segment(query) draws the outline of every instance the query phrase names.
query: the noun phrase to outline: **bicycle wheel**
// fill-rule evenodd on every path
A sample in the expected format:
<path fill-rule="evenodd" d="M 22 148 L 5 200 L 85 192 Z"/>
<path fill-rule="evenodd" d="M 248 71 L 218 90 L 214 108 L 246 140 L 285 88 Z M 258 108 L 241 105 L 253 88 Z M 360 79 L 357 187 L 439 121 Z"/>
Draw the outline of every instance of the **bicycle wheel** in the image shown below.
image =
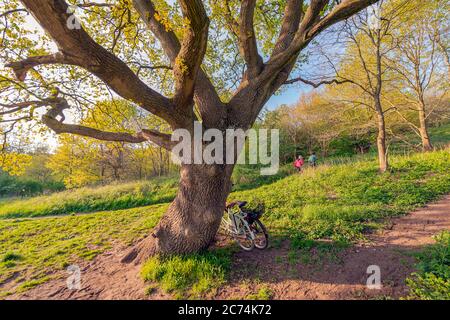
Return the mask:
<path fill-rule="evenodd" d="M 255 246 L 254 239 L 254 235 L 250 227 L 246 221 L 241 217 L 239 216 L 235 216 L 234 219 L 235 219 L 233 236 L 235 240 L 242 249 L 246 251 L 251 251 Z"/>
<path fill-rule="evenodd" d="M 255 220 L 251 227 L 255 237 L 254 242 L 255 247 L 258 249 L 264 249 L 268 247 L 269 238 L 267 230 L 261 221 L 257 219 L 258 220 Z"/>

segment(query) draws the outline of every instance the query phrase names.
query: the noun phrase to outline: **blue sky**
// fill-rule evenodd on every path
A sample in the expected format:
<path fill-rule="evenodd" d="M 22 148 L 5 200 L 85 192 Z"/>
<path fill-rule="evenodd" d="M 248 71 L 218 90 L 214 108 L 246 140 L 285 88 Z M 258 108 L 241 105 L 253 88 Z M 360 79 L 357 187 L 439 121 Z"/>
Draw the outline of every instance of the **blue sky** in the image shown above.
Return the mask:
<path fill-rule="evenodd" d="M 311 91 L 312 87 L 304 85 L 300 85 L 291 85 L 280 94 L 272 96 L 267 103 L 266 107 L 268 110 L 272 110 L 282 104 L 292 105 L 298 101 L 300 96 Z"/>

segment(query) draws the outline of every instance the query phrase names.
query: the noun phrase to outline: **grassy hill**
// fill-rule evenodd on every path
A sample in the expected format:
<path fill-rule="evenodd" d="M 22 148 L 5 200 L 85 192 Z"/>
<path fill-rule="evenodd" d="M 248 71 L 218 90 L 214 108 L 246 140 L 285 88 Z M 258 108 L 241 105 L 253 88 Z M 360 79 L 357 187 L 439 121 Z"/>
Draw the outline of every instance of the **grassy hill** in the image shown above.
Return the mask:
<path fill-rule="evenodd" d="M 54 215 L 60 215 L 76 213 L 83 213 L 133 208 L 155 204 L 166 203 L 172 201 L 176 194 L 178 183 L 178 176 L 173 177 L 157 178 L 150 181 L 140 181 L 96 187 L 87 187 L 70 190 L 65 191 L 48 195 L 29 198 L 0 199 L 0 219 L 47 216 Z M 288 175 L 292 169 L 288 166 L 282 167 L 276 175 L 270 176 L 259 176 L 259 168 L 239 166 L 235 171 L 234 176 L 235 183 L 234 190 L 241 190 L 252 189 L 262 185 L 272 183 Z"/>
<path fill-rule="evenodd" d="M 232 192 L 230 199 L 248 200 L 250 204 L 265 203 L 266 212 L 263 218 L 273 237 L 272 245 L 276 246 L 282 239 L 289 239 L 293 249 L 314 246 L 317 239 L 331 239 L 331 246 L 338 247 L 363 238 L 367 230 L 383 226 L 384 218 L 400 215 L 450 192 L 450 158 L 448 149 L 429 153 L 391 157 L 392 169 L 386 174 L 378 175 L 376 161 L 362 161 L 334 166 L 326 165 L 282 178 L 273 176 L 273 181 L 247 179 L 247 185 L 242 184 L 239 191 Z M 2 283 L 14 281 L 16 291 L 25 290 L 49 279 L 49 271 L 62 270 L 68 265 L 82 259 L 91 259 L 116 243 L 129 244 L 139 238 L 145 236 L 161 217 L 175 193 L 176 179 L 154 182 L 144 191 L 136 188 L 136 184 L 130 184 L 105 187 L 94 190 L 87 189 L 16 201 L 0 204 L 0 292 Z M 178 260 L 166 262 L 151 260 L 146 267 L 146 279 L 163 280 L 168 271 L 181 264 L 190 277 L 203 274 L 203 269 L 191 269 L 199 263 L 213 263 L 210 268 L 225 268 L 231 257 L 231 251 L 222 252 L 206 257 L 190 257 L 191 270 Z M 77 211 L 78 206 L 90 211 L 103 210 L 95 213 L 32 218 L 53 213 L 65 213 Z M 124 205 L 142 205 L 146 202 L 158 204 L 123 210 L 114 210 Z M 154 267 L 162 268 L 167 262 L 171 267 L 155 273 Z M 199 295 L 210 286 L 206 285 L 197 290 Z M 160 275 L 161 279 L 152 278 L 152 274 Z"/>

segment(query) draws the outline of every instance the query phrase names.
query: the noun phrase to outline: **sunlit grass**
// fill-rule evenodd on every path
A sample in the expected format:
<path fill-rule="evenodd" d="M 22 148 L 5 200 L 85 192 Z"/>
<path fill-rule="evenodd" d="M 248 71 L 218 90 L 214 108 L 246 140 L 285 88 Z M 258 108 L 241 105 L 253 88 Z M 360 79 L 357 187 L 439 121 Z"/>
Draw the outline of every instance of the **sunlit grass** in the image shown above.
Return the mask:
<path fill-rule="evenodd" d="M 384 174 L 379 174 L 375 160 L 335 166 L 321 166 L 315 169 L 307 169 L 301 174 L 295 174 L 269 185 L 254 189 L 230 194 L 231 199 L 245 199 L 252 205 L 263 202 L 266 208 L 266 212 L 262 219 L 272 231 L 291 237 L 303 236 L 312 239 L 327 238 L 340 241 L 350 241 L 360 238 L 368 228 L 372 228 L 386 217 L 400 215 L 450 192 L 450 155 L 448 150 L 405 156 L 396 156 L 391 158 L 392 169 Z"/>
<path fill-rule="evenodd" d="M 407 284 L 410 289 L 410 292 L 407 298 L 410 299 L 433 300 L 450 300 L 450 232 L 446 231 L 436 236 L 436 243 L 426 248 L 416 256 L 418 261 L 417 266 L 418 272 L 414 273 L 411 277 L 406 280 Z"/>
<path fill-rule="evenodd" d="M 61 215 L 75 213 L 84 213 L 111 210 L 117 210 L 170 202 L 173 200 L 176 194 L 178 185 L 178 176 L 154 179 L 150 181 L 141 181 L 117 184 L 95 187 L 87 187 L 55 193 L 50 195 L 36 197 L 23 199 L 18 198 L 12 199 L 0 199 L 0 219 L 4 219 L 26 217 L 34 217 L 54 215 Z M 273 176 L 260 176 L 258 168 L 250 168 L 238 167 L 234 173 L 235 187 L 236 190 L 243 190 L 255 188 L 262 185 L 272 183 L 288 175 L 289 173 L 289 167 L 282 168 L 278 174 Z"/>
<path fill-rule="evenodd" d="M 291 259 L 305 260 L 310 250 L 322 252 L 324 257 L 333 257 L 338 249 L 353 241 L 363 239 L 367 230 L 381 226 L 386 217 L 400 215 L 450 192 L 450 156 L 447 150 L 406 156 L 396 156 L 391 159 L 392 169 L 381 176 L 377 170 L 377 162 L 372 160 L 334 166 L 325 165 L 283 178 L 256 188 L 234 192 L 230 195 L 230 199 L 248 200 L 250 206 L 262 202 L 267 209 L 261 220 L 268 226 L 272 239 L 291 239 Z M 117 242 L 127 244 L 147 234 L 158 221 L 169 204 L 162 204 L 132 209 L 53 217 L 0 220 L 0 283 L 15 275 L 14 282 L 21 286 L 16 290 L 24 290 L 37 283 L 47 280 L 49 272 L 61 270 L 74 262 L 91 259 Z M 177 295 L 197 297 L 214 292 L 216 286 L 227 279 L 227 267 L 217 271 L 218 278 L 206 272 L 208 268 L 214 269 L 211 258 L 217 253 L 211 252 L 212 256 L 174 257 L 170 260 L 148 262 L 145 274 L 146 279 Z M 224 266 L 226 261 L 231 261 L 232 254 L 227 250 L 218 266 Z M 176 279 L 178 274 L 182 275 L 189 274 L 186 281 Z M 332 242 L 316 242 L 325 238 Z M 35 207 L 30 207 L 28 212 L 34 212 Z M 199 277 L 206 271 L 204 278 Z M 99 197 L 100 201 L 108 200 Z M 173 191 L 169 188 L 167 194 Z M 163 188 L 157 192 L 164 192 Z"/>
<path fill-rule="evenodd" d="M 23 290 L 31 287 L 33 283 L 42 278 L 48 280 L 47 273 L 61 271 L 71 264 L 84 260 L 89 260 L 108 249 L 117 241 L 123 244 L 128 244 L 148 233 L 150 229 L 154 227 L 162 214 L 166 209 L 168 205 L 156 205 L 152 206 L 133 209 L 103 212 L 93 214 L 70 216 L 28 219 L 0 220 L 0 291 L 2 291 L 1 284 L 15 275 L 20 275 L 13 280 L 16 284 L 21 284 L 17 290 Z"/>
<path fill-rule="evenodd" d="M 231 265 L 231 249 L 218 249 L 211 252 L 182 256 L 174 256 L 162 258 L 156 256 L 149 259 L 144 265 L 141 272 L 142 277 L 145 281 L 155 283 L 165 292 L 172 293 L 178 297 L 183 298 L 187 297 L 197 299 L 203 297 L 205 294 L 212 293 L 226 281 L 226 277 Z"/>
<path fill-rule="evenodd" d="M 166 203 L 170 201 L 175 197 L 178 179 L 176 177 L 162 180 L 134 182 L 97 187 L 88 187 L 66 191 L 45 196 L 41 196 L 27 199 L 19 199 L 8 202 L 3 201 L 0 205 L 0 219 L 26 217 L 30 217 L 76 213 L 93 212 L 111 210 L 117 210 L 162 203 Z"/>

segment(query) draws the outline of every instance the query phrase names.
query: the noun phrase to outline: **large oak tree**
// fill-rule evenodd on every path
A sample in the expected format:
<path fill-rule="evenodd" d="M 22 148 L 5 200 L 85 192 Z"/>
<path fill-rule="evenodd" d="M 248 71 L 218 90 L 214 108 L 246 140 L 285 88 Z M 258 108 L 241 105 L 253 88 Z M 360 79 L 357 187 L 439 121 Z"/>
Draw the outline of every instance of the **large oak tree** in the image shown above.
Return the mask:
<path fill-rule="evenodd" d="M 104 83 L 108 90 L 166 121 L 173 130 L 181 128 L 193 131 L 195 121 L 200 120 L 204 129 L 216 128 L 224 132 L 229 128 L 247 129 L 251 127 L 268 99 L 287 82 L 296 65 L 302 50 L 325 29 L 357 13 L 377 1 L 373 0 L 302 0 L 270 1 L 256 0 L 226 1 L 179 0 L 173 4 L 149 0 L 117 1 L 109 3 L 85 2 L 78 4 L 84 8 L 104 7 L 113 11 L 117 21 L 132 21 L 134 16 L 140 17 L 138 23 L 147 27 L 132 33 L 134 39 L 127 38 L 129 47 L 143 39 L 134 49 L 143 52 L 155 47 L 155 39 L 165 56 L 150 55 L 155 61 L 135 61 L 140 52 L 134 55 L 134 61 L 128 61 L 129 56 L 120 50 L 119 39 L 132 28 L 125 23 L 116 24 L 112 38 L 102 36 L 102 28 L 109 26 L 104 21 L 92 22 L 95 15 L 89 15 L 92 29 L 86 27 L 74 28 L 67 22 L 74 18 L 65 0 L 20 0 L 23 6 L 11 7 L 5 12 L 0 12 L 2 18 L 16 14 L 24 9 L 32 15 L 56 46 L 58 52 L 41 54 L 39 50 L 22 60 L 8 61 L 7 67 L 12 68 L 17 80 L 2 78 L 13 82 L 15 89 L 28 94 L 14 96 L 21 101 L 2 103 L 1 115 L 27 112 L 30 108 L 44 110 L 42 122 L 56 133 L 69 133 L 109 141 L 124 141 L 130 143 L 149 141 L 169 149 L 173 146 L 170 135 L 144 128 L 135 133 L 103 131 L 78 124 L 70 124 L 60 118 L 64 110 L 71 108 L 71 102 L 79 93 L 61 89 L 44 97 L 41 89 L 40 96 L 20 84 L 31 70 L 40 67 L 67 69 L 67 65 L 82 69 L 87 79 L 93 75 Z M 226 199 L 230 191 L 233 165 L 207 164 L 200 165 L 182 164 L 178 194 L 157 226 L 151 234 L 126 255 L 125 261 L 139 261 L 154 253 L 192 253 L 208 247 L 218 230 Z M 150 76 L 161 71 L 170 72 L 171 85 L 159 90 L 150 86 L 151 80 L 140 75 L 143 69 Z M 228 65 L 243 66 L 236 86 L 223 91 L 223 79 L 234 77 L 226 69 Z M 41 71 L 39 80 L 45 83 L 45 71 Z M 167 7 L 175 8 L 176 13 L 167 13 Z M 221 44 L 226 49 L 216 52 Z M 117 12 L 118 7 L 126 8 Z M 18 42 L 27 40 L 16 38 Z"/>

